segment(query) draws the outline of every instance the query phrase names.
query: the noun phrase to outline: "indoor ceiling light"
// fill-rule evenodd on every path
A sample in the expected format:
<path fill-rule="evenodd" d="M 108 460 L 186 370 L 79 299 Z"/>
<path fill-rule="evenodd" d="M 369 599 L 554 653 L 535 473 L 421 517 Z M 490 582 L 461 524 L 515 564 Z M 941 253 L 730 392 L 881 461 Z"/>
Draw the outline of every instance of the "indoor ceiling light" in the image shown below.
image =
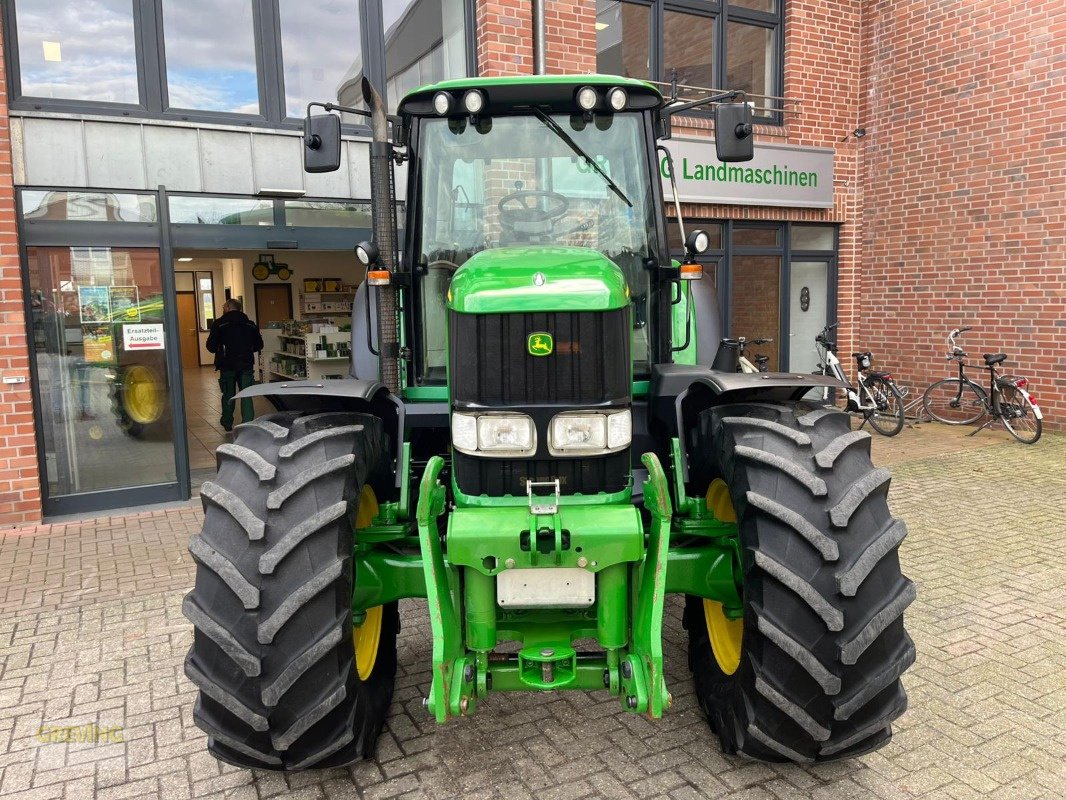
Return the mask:
<path fill-rule="evenodd" d="M 193 258 L 191 257 L 180 257 L 176 260 L 182 262 L 189 262 L 193 260 Z"/>
<path fill-rule="evenodd" d="M 611 26 L 608 24 L 610 23 L 600 22 L 597 21 L 595 24 L 595 28 L 598 32 L 606 29 Z"/>

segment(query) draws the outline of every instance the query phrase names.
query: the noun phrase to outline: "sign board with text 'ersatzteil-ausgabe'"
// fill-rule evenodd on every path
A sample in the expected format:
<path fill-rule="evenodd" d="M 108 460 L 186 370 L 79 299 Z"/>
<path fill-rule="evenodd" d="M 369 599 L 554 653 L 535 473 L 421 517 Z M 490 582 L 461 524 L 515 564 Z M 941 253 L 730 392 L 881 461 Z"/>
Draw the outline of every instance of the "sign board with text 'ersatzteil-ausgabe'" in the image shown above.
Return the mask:
<path fill-rule="evenodd" d="M 714 139 L 709 138 L 674 138 L 663 143 L 670 151 L 676 172 L 679 198 L 685 202 L 819 208 L 833 208 L 833 185 L 834 153 L 832 149 L 793 146 L 755 142 L 753 161 L 725 164 L 716 159 Z M 667 158 L 659 152 L 659 167 L 667 202 L 672 198 Z"/>
<path fill-rule="evenodd" d="M 165 348 L 164 333 L 164 326 L 160 324 L 127 324 L 122 326 L 124 347 L 125 351 L 148 350 L 161 350 Z"/>

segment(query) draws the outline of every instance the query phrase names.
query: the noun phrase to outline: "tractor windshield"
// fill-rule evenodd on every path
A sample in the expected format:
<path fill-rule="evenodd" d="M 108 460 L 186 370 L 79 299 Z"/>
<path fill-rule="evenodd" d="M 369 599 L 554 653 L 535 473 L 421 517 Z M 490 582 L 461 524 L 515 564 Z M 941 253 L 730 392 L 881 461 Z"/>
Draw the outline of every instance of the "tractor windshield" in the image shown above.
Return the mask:
<path fill-rule="evenodd" d="M 642 117 L 639 113 L 598 114 L 589 122 L 580 115 L 556 114 L 484 117 L 473 123 L 465 118 L 422 120 L 419 141 L 421 209 L 420 263 L 427 274 L 423 284 L 424 377 L 442 380 L 445 361 L 445 297 L 452 273 L 473 255 L 486 249 L 519 245 L 563 245 L 596 249 L 619 266 L 627 278 L 635 307 L 634 360 L 647 363 L 647 302 L 649 278 L 643 261 L 656 252 L 653 202 Z"/>

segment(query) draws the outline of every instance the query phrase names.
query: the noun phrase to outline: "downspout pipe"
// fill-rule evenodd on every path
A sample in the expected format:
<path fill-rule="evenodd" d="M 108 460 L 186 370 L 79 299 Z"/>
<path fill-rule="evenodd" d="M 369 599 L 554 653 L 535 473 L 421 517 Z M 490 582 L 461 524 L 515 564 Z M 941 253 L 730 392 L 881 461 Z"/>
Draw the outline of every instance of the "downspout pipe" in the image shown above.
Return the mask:
<path fill-rule="evenodd" d="M 534 75 L 546 75 L 545 48 L 545 31 L 544 0 L 532 0 L 533 45 Z"/>

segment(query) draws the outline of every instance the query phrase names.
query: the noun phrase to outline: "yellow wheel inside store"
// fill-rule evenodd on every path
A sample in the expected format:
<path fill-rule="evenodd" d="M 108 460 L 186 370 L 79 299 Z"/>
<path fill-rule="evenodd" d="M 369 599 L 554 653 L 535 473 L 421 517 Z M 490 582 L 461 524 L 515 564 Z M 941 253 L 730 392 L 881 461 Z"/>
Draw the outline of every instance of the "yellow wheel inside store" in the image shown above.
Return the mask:
<path fill-rule="evenodd" d="M 164 388 L 155 371 L 143 365 L 135 365 L 125 369 L 122 378 L 122 394 L 124 411 L 133 422 L 144 424 L 154 422 L 162 416 L 165 402 Z"/>

